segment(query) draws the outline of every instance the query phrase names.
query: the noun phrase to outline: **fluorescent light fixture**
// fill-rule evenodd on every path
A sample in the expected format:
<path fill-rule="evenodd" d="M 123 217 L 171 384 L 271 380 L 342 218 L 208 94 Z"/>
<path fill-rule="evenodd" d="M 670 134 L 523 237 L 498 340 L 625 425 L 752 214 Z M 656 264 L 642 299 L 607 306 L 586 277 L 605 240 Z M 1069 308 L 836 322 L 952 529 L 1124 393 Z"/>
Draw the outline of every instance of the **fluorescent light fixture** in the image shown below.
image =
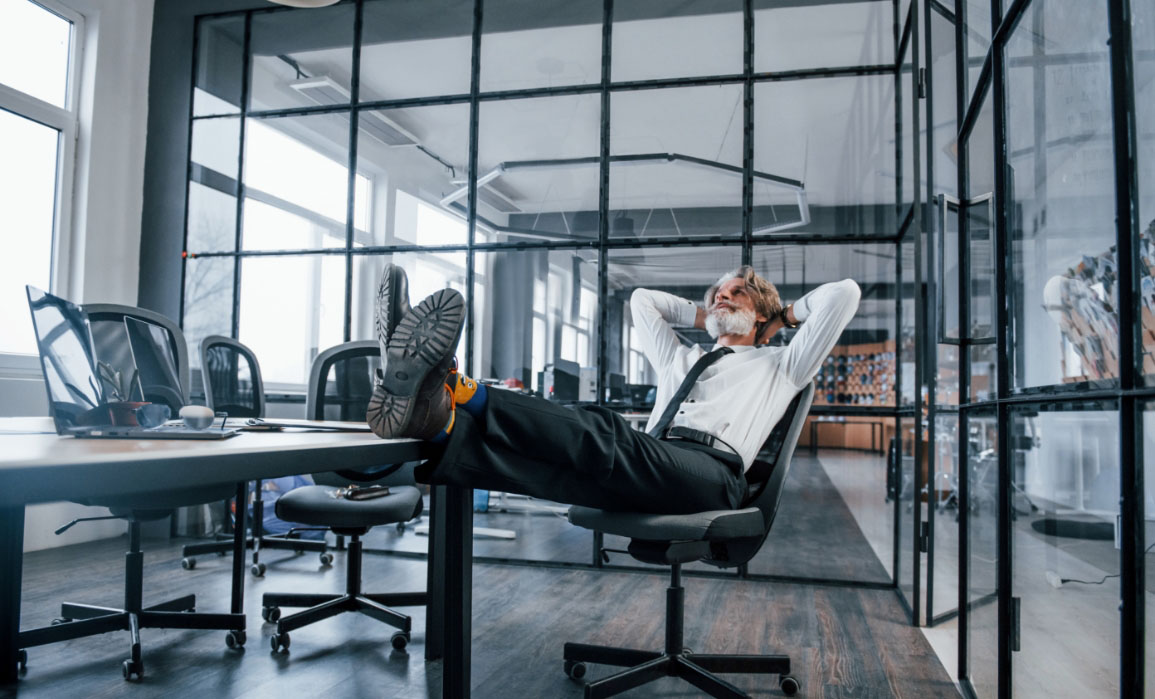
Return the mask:
<path fill-rule="evenodd" d="M 358 125 L 362 132 L 389 147 L 418 145 L 417 137 L 395 122 L 377 111 L 361 111 Z M 350 92 L 327 75 L 298 79 L 290 83 L 290 87 L 316 103 L 328 105 L 346 103 L 350 102 Z"/>
<path fill-rule="evenodd" d="M 283 5 L 300 8 L 317 8 L 332 5 L 340 0 L 270 0 L 270 2 Z"/>

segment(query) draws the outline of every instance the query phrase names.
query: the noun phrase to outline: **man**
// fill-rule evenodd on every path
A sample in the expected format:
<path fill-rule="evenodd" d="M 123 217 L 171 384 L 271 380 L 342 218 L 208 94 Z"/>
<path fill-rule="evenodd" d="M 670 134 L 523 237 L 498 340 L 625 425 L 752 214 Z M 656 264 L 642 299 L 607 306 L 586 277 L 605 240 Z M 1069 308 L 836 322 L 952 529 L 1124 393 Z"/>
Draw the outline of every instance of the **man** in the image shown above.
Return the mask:
<path fill-rule="evenodd" d="M 403 270 L 391 265 L 383 273 L 377 300 L 377 328 L 385 367 L 366 416 L 375 433 L 384 438 L 415 437 L 443 444 L 443 452 L 416 469 L 417 480 L 528 495 L 603 509 L 678 514 L 740 507 L 747 493 L 744 473 L 799 389 L 810 381 L 857 309 L 861 291 L 851 279 L 824 285 L 783 309 L 775 287 L 746 266 L 724 276 L 707 292 L 704 309 L 668 293 L 639 289 L 630 298 L 634 321 L 643 339 L 643 350 L 658 374 L 657 398 L 647 431 L 662 427 L 657 436 L 635 430 L 616 412 L 596 405 L 570 409 L 546 400 L 509 391 L 487 389 L 453 370 L 453 355 L 464 320 L 464 304 L 459 293 L 443 289 L 409 310 Z M 679 386 L 707 351 L 681 344 L 672 327 L 689 325 L 705 329 L 718 341 L 709 361 L 670 420 L 661 419 Z M 801 327 L 788 347 L 759 346 L 784 326 Z"/>

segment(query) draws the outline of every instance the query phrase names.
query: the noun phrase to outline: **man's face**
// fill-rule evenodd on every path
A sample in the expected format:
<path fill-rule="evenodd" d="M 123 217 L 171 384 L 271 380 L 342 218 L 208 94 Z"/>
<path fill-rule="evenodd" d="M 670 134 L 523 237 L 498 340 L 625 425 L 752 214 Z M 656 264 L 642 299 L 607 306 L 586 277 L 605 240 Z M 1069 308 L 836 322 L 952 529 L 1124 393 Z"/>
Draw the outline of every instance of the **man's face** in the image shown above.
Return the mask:
<path fill-rule="evenodd" d="M 756 322 L 763 322 L 768 319 L 755 312 L 754 302 L 747 290 L 744 281 L 739 278 L 731 278 L 721 285 L 716 292 L 713 304 L 709 310 L 710 314 L 719 313 L 732 313 L 736 311 L 747 311 L 755 314 Z"/>

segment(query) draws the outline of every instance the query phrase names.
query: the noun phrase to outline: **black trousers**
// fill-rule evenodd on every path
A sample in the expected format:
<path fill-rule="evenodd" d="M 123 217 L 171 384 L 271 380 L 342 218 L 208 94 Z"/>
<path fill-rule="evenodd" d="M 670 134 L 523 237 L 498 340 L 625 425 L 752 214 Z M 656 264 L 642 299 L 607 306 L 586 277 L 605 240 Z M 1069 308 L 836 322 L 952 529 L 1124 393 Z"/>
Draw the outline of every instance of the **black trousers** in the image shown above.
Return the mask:
<path fill-rule="evenodd" d="M 747 488 L 740 459 L 688 442 L 663 441 L 634 429 L 617 412 L 597 406 L 566 408 L 548 400 L 491 388 L 483 415 L 477 418 L 458 408 L 453 429 L 442 454 L 420 466 L 415 473 L 418 481 L 522 494 L 556 501 L 611 510 L 677 514 L 741 507 Z"/>

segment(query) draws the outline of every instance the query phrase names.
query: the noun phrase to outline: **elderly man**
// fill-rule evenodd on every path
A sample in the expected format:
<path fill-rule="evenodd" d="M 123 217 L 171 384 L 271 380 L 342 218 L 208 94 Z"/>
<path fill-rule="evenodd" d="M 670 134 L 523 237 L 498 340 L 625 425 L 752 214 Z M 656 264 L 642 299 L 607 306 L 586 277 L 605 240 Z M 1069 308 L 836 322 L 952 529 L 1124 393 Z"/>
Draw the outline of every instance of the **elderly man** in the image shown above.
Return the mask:
<path fill-rule="evenodd" d="M 442 453 L 416 469 L 419 481 L 517 493 L 604 509 L 676 514 L 741 507 L 746 495 L 745 471 L 799 389 L 811 380 L 857 309 L 861 291 L 851 279 L 824 285 L 784 308 L 774 286 L 745 266 L 725 275 L 706 293 L 705 308 L 667 293 L 638 288 L 630 302 L 646 356 L 658 374 L 657 398 L 646 432 L 636 431 L 614 411 L 600 406 L 563 407 L 551 401 L 502 390 L 491 390 L 455 372 L 453 354 L 464 322 L 464 303 L 457 291 L 441 290 L 409 309 L 404 271 L 391 265 L 383 273 L 377 299 L 377 331 L 385 367 L 370 402 L 367 419 L 374 432 L 383 438 L 414 437 L 443 444 Z M 706 329 L 718 342 L 711 351 L 681 344 L 672 328 L 691 325 Z M 759 346 L 784 326 L 801 328 L 787 347 Z"/>

